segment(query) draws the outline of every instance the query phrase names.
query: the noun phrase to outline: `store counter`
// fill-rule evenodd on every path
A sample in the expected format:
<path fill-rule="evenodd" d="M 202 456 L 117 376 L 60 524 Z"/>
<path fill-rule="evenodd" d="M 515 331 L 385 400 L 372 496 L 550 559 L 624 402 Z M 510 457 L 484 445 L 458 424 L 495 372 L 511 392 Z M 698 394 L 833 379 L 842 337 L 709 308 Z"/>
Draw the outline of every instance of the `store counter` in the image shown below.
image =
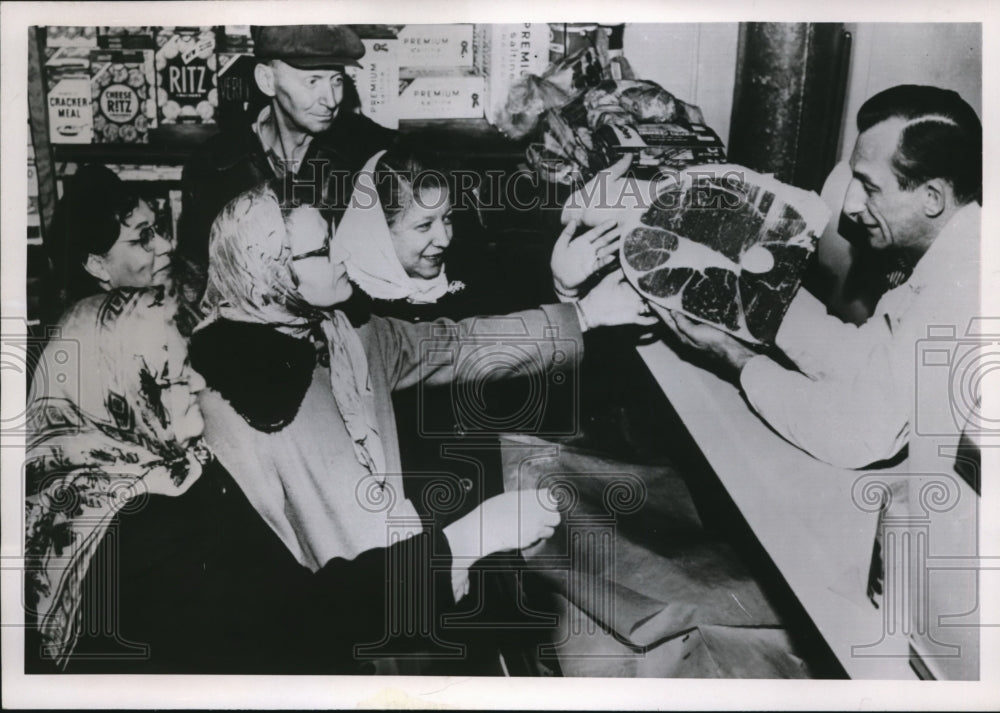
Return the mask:
<path fill-rule="evenodd" d="M 909 663 L 908 640 L 901 630 L 889 635 L 882 610 L 875 607 L 866 594 L 878 517 L 877 506 L 869 501 L 870 483 L 883 476 L 871 472 L 842 470 L 817 461 L 780 438 L 751 411 L 736 387 L 685 361 L 662 342 L 639 347 L 640 354 L 702 452 L 761 543 L 851 678 L 880 679 L 911 679 L 917 677 Z"/>

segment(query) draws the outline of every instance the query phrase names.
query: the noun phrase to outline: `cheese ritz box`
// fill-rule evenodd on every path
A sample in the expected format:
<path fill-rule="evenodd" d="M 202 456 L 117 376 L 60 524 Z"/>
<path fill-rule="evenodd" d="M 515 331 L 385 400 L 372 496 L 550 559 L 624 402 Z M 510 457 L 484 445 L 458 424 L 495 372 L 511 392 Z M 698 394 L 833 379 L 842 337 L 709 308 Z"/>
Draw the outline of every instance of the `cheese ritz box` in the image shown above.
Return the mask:
<path fill-rule="evenodd" d="M 149 130 L 156 127 L 156 117 L 153 51 L 145 49 L 103 50 L 91 50 L 90 65 L 94 143 L 147 143 Z"/>
<path fill-rule="evenodd" d="M 403 120 L 450 119 L 480 118 L 484 116 L 485 95 L 485 85 L 483 77 L 470 70 L 438 70 L 405 68 L 400 70 L 398 105 L 398 118 Z"/>
<path fill-rule="evenodd" d="M 212 27 L 162 27 L 156 37 L 157 47 L 155 61 L 158 80 L 157 96 L 158 118 L 160 125 L 175 124 L 216 124 L 218 103 L 215 45 L 215 32 Z"/>

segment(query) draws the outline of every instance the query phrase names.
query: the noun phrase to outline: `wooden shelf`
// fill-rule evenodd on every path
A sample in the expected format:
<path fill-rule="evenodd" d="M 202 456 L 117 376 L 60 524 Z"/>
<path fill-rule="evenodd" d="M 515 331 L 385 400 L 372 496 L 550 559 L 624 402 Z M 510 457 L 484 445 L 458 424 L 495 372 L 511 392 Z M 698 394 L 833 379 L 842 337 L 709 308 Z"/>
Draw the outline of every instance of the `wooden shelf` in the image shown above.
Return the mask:
<path fill-rule="evenodd" d="M 148 144 L 53 144 L 54 157 L 57 162 L 122 164 L 183 165 L 192 151 L 219 131 L 218 125 L 177 125 L 160 127 L 150 131 Z M 483 119 L 439 119 L 441 120 L 401 121 L 399 131 L 403 134 L 420 133 L 425 140 L 425 146 L 445 154 L 469 156 L 479 162 L 496 158 L 509 159 L 514 156 L 523 156 L 528 141 L 512 141 Z"/>
<path fill-rule="evenodd" d="M 53 144 L 54 157 L 57 162 L 127 164 L 150 165 L 182 165 L 193 150 L 209 138 L 218 132 L 218 125 L 175 125 L 161 127 L 151 130 L 149 134 L 150 142 L 142 144 Z"/>

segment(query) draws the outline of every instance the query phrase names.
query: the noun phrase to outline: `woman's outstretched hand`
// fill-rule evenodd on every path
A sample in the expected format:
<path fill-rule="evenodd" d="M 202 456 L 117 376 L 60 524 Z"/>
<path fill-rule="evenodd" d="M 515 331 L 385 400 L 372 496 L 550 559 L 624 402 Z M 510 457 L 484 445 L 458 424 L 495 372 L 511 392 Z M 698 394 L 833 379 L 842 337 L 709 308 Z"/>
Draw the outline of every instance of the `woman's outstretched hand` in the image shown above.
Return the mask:
<path fill-rule="evenodd" d="M 657 319 L 646 302 L 627 280 L 622 270 L 618 269 L 604 277 L 594 288 L 576 303 L 583 331 L 599 327 L 627 325 L 650 326 L 656 323 Z"/>
<path fill-rule="evenodd" d="M 443 529 L 453 556 L 452 582 L 456 602 L 468 591 L 468 567 L 479 559 L 498 552 L 523 549 L 553 534 L 560 521 L 560 515 L 547 490 L 528 489 L 508 492 L 487 499 L 471 512 L 447 526 Z"/>
<path fill-rule="evenodd" d="M 594 274 L 615 261 L 621 241 L 621 231 L 616 220 L 607 220 L 594 228 L 574 237 L 579 223 L 573 219 L 564 229 L 555 243 L 551 257 L 550 264 L 553 276 L 553 286 L 558 296 L 565 302 L 578 298 L 581 286 Z"/>

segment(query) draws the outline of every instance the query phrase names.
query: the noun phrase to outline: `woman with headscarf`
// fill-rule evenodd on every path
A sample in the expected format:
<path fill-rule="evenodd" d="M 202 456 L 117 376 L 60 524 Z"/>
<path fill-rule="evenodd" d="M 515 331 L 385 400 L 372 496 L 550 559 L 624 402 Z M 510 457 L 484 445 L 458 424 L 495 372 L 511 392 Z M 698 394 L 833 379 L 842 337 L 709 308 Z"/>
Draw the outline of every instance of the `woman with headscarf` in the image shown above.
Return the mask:
<path fill-rule="evenodd" d="M 485 261 L 484 249 L 476 258 L 470 258 L 469 236 L 454 235 L 453 214 L 469 213 L 467 205 L 453 206 L 451 185 L 458 179 L 430 166 L 413 141 L 373 154 L 356 178 L 352 199 L 336 231 L 348 257 L 346 263 L 349 277 L 357 289 L 345 309 L 356 324 L 365 322 L 370 314 L 420 322 L 443 317 L 454 319 L 501 312 L 505 306 L 524 301 L 519 293 L 530 293 L 528 265 L 523 264 L 515 286 L 501 281 L 501 270 L 476 264 Z M 455 518 L 500 487 L 500 456 L 495 431 L 571 432 L 576 403 L 572 389 L 576 379 L 566 379 L 563 387 L 551 387 L 544 396 L 548 419 L 540 424 L 525 406 L 535 397 L 531 377 L 521 377 L 485 386 L 475 403 L 456 403 L 450 385 L 435 388 L 422 385 L 394 393 L 404 471 L 447 472 L 469 485 L 463 505 L 446 516 Z M 621 236 L 613 220 L 575 237 L 576 223 L 569 224 L 554 244 L 550 262 L 554 291 L 561 301 L 575 301 L 596 276 L 615 261 Z M 420 502 L 419 488 L 429 481 L 410 477 L 406 482 L 408 494 Z"/>
<path fill-rule="evenodd" d="M 517 313 L 498 320 L 436 321 L 417 325 L 374 317 L 356 331 L 337 307 L 349 298 L 352 290 L 344 265 L 346 255 L 317 209 L 307 206 L 282 206 L 273 188 L 264 185 L 235 198 L 219 215 L 211 232 L 208 286 L 203 304 L 206 319 L 192 338 L 192 361 L 211 387 L 201 396 L 209 443 L 263 517 L 299 561 L 312 569 L 334 556 L 350 560 L 362 552 L 425 530 L 414 504 L 404 497 L 391 391 L 421 382 L 438 384 L 482 377 L 470 363 L 485 364 L 492 353 L 509 359 L 506 364 L 538 373 L 572 357 L 580 342 L 581 329 L 639 319 L 644 307 L 634 290 L 616 280 L 597 287 L 576 305 L 558 305 Z M 484 522 L 462 542 L 455 569 L 466 567 L 486 551 L 491 528 Z M 456 495 L 433 492 L 438 508 L 455 507 Z M 456 598 L 464 592 L 459 573 Z M 508 345 L 513 328 L 515 348 Z M 467 521 L 465 516 L 447 527 Z"/>
<path fill-rule="evenodd" d="M 365 322 L 371 314 L 414 322 L 502 313 L 545 297 L 546 275 L 533 275 L 527 260 L 519 261 L 515 285 L 497 264 L 497 255 L 478 241 L 477 220 L 462 220 L 476 214 L 471 205 L 453 205 L 453 187 L 462 175 L 445 173 L 417 148 L 418 136 L 372 155 L 356 178 L 351 201 L 336 234 L 349 256 L 346 263 L 350 279 L 357 288 L 344 310 L 356 325 Z M 541 399 L 533 375 L 516 377 L 456 393 L 450 384 L 432 387 L 421 384 L 393 393 L 405 494 L 425 516 L 428 497 L 445 480 L 459 485 L 457 506 L 437 515 L 439 526 L 453 521 L 504 488 L 501 447 L 496 432 L 571 433 L 578 417 L 577 380 L 567 372 L 548 379 L 549 385 Z M 574 301 L 592 276 L 613 263 L 621 237 L 613 221 L 574 237 L 576 223 L 566 227 L 553 246 L 550 263 L 555 294 L 562 301 Z M 487 564 L 473 579 L 481 586 L 468 600 L 474 609 L 482 599 L 492 602 L 487 618 L 525 621 L 525 614 L 517 609 L 516 569 L 524 563 L 513 561 L 510 569 Z M 501 648 L 509 665 L 530 671 L 538 666 L 531 660 L 538 641 L 530 630 L 522 630 Z"/>
<path fill-rule="evenodd" d="M 189 261 L 176 255 L 168 229 L 161 225 L 154 203 L 144 198 L 110 169 L 100 164 L 85 164 L 67 181 L 65 192 L 56 206 L 51 234 L 47 235 L 45 245 L 53 268 L 52 283 L 46 293 L 52 303 L 46 307 L 53 321 L 76 300 L 104 291 L 125 287 L 139 288 L 163 285 L 176 294 L 179 309 L 178 318 L 182 332 L 189 334 L 199 319 L 196 308 L 205 274 Z"/>
<path fill-rule="evenodd" d="M 413 597 L 416 580 L 437 607 L 448 607 L 453 599 L 450 583 L 432 584 L 438 570 L 446 580 L 451 572 L 449 538 L 465 537 L 462 525 L 442 533 L 419 533 L 400 542 L 311 568 L 301 566 L 254 508 L 202 439 L 204 423 L 196 398 L 204 383 L 187 360 L 187 347 L 174 322 L 177 307 L 159 290 L 118 290 L 81 300 L 62 320 L 60 337 L 47 345 L 36 378 L 49 384 L 46 395 L 30 403 L 32 433 L 26 458 L 27 671 L 186 673 L 352 673 L 378 656 L 357 656 L 355 644 L 377 644 L 384 634 L 387 602 Z M 529 524 L 520 534 L 525 540 L 547 534 L 554 516 L 537 505 L 537 492 L 525 491 Z M 518 537 L 498 514 L 497 502 L 486 516 L 497 529 L 507 531 L 485 546 L 516 547 Z M 414 579 L 389 576 L 402 566 Z M 433 631 L 416 631 L 413 640 L 433 636 Z M 510 497 L 498 504 L 510 510 Z"/>

